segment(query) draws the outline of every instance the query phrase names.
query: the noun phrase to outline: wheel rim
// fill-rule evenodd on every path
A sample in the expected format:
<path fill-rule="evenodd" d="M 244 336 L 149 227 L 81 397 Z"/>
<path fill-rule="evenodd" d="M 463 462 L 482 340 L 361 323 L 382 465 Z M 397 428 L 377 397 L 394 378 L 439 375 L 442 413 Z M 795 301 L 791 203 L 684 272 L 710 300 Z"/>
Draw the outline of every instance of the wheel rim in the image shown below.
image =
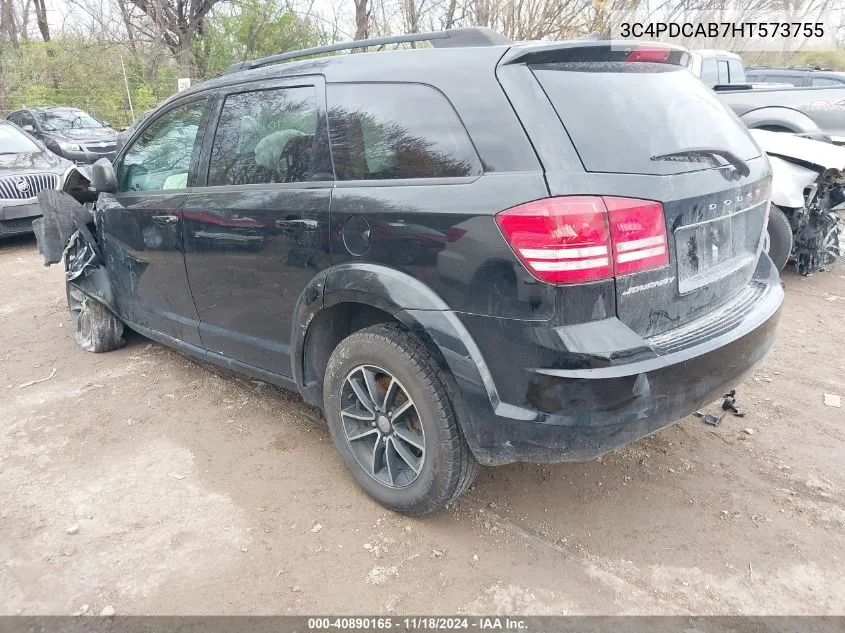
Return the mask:
<path fill-rule="evenodd" d="M 340 414 L 345 438 L 359 465 L 372 477 L 381 484 L 391 488 L 404 488 L 417 481 L 425 460 L 425 437 L 418 409 L 405 388 L 393 375 L 381 368 L 373 365 L 361 365 L 350 371 L 342 385 Z"/>
<path fill-rule="evenodd" d="M 836 261 L 840 256 L 840 248 L 838 227 L 834 226 L 827 233 L 823 241 L 824 265 L 830 265 Z"/>

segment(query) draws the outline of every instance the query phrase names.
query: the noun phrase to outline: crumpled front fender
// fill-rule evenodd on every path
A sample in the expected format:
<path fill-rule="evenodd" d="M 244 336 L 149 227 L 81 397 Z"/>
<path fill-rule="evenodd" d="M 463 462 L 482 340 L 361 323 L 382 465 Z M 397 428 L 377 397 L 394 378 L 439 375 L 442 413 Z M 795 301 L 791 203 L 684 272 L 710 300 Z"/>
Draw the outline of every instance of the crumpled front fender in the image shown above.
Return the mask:
<path fill-rule="evenodd" d="M 773 175 L 771 200 L 774 205 L 782 208 L 799 209 L 804 207 L 805 203 L 804 190 L 820 177 L 817 172 L 795 164 L 774 156 L 769 156 Z"/>

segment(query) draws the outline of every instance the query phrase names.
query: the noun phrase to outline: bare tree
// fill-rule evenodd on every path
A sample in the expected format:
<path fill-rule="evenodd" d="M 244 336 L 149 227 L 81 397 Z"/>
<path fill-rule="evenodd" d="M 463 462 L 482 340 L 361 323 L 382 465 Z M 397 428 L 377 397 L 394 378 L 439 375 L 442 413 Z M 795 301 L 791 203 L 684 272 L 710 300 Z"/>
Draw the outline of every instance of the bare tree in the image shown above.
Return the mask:
<path fill-rule="evenodd" d="M 135 6 L 143 12 L 150 20 L 160 35 L 163 42 L 176 59 L 185 74 L 192 75 L 193 67 L 192 44 L 197 36 L 202 34 L 203 21 L 211 10 L 220 0 L 128 0 Z"/>
<path fill-rule="evenodd" d="M 0 0 L 0 44 L 5 45 L 9 44 L 15 49 L 19 49 L 18 21 L 14 7 L 13 0 Z"/>
<path fill-rule="evenodd" d="M 356 27 L 355 32 L 355 40 L 366 39 L 369 35 L 369 30 L 370 12 L 368 6 L 368 0 L 353 0 L 355 8 L 355 23 Z"/>
<path fill-rule="evenodd" d="M 50 33 L 46 7 L 45 0 L 34 0 L 36 17 L 36 21 L 44 42 L 50 42 Z"/>

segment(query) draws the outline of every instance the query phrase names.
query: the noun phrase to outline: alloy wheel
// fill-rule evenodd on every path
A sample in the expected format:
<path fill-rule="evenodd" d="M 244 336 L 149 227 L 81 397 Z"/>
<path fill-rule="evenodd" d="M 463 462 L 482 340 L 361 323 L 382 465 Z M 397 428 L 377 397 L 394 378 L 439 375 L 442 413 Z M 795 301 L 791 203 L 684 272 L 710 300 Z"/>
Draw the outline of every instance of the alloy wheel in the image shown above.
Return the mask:
<path fill-rule="evenodd" d="M 361 365 L 350 371 L 342 385 L 340 414 L 346 440 L 359 465 L 372 477 L 382 484 L 392 488 L 404 488 L 416 481 L 422 469 L 425 458 L 425 437 L 418 409 L 405 388 L 395 377 L 382 368 L 372 365 Z"/>

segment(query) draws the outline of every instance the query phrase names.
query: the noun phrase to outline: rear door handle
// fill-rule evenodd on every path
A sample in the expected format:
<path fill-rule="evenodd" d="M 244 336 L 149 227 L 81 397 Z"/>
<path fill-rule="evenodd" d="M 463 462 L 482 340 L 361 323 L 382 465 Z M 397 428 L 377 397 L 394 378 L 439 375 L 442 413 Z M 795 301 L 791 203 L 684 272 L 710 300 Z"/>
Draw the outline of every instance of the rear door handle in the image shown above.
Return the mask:
<path fill-rule="evenodd" d="M 157 215 L 152 218 L 154 222 L 160 225 L 168 225 L 177 223 L 179 220 L 178 216 L 172 215 Z"/>
<path fill-rule="evenodd" d="M 304 219 L 296 218 L 298 219 L 280 220 L 276 220 L 275 223 L 276 228 L 283 229 L 315 230 L 319 224 L 316 220 Z"/>

